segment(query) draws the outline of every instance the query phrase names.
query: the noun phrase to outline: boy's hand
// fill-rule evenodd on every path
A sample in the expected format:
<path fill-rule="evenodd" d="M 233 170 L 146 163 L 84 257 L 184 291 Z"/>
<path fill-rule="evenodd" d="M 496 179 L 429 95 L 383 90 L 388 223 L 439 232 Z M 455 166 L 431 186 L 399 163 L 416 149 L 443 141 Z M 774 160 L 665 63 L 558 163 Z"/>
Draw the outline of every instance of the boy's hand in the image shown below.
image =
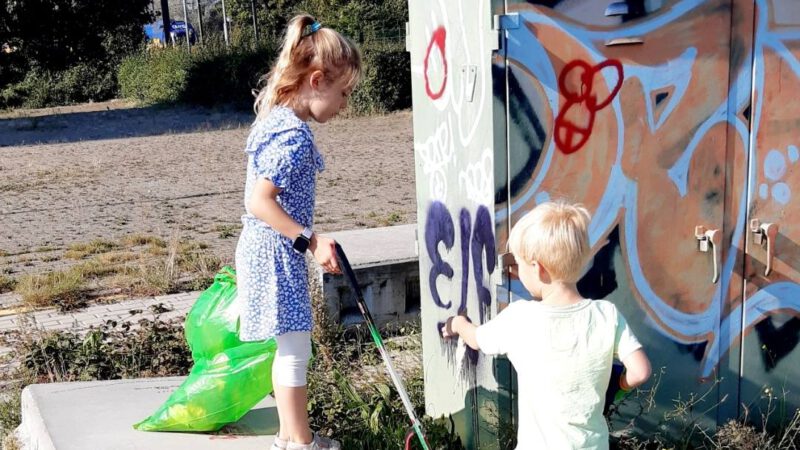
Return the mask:
<path fill-rule="evenodd" d="M 448 318 L 444 325 L 441 329 L 441 333 L 443 338 L 453 338 L 459 336 L 457 329 L 457 322 L 461 320 L 465 320 L 463 316 L 458 315 Z"/>
<path fill-rule="evenodd" d="M 606 395 L 604 407 L 604 414 L 607 414 L 610 406 L 619 402 L 627 396 L 633 389 L 625 385 L 625 369 L 623 365 L 616 363 L 612 364 L 612 371 Z"/>

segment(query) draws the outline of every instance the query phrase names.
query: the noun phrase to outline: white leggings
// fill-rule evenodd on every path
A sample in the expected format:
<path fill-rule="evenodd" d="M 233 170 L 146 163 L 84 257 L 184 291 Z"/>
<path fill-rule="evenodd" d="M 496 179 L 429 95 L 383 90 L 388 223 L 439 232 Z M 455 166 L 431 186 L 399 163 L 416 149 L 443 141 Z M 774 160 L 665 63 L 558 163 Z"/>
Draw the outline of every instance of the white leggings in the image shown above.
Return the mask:
<path fill-rule="evenodd" d="M 310 332 L 289 332 L 276 337 L 277 347 L 272 370 L 272 380 L 274 385 L 286 387 L 298 387 L 307 385 L 307 377 L 306 379 L 308 365 L 311 355 L 311 339 Z"/>

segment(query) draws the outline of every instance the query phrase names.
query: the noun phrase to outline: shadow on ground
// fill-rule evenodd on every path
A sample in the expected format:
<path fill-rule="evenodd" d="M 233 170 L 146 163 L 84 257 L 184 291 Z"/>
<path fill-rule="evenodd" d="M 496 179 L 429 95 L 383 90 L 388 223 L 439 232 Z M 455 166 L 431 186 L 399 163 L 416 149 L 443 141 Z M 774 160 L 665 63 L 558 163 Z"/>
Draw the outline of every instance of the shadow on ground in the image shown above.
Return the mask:
<path fill-rule="evenodd" d="M 34 110 L 0 119 L 0 147 L 61 143 L 187 133 L 203 131 L 248 127 L 254 118 L 252 110 L 246 108 L 227 105 L 213 108 L 178 106 L 165 107 L 161 106 L 122 108 L 107 103 L 97 105 L 93 110 L 74 111 L 67 108 L 59 108 L 51 110 Z"/>

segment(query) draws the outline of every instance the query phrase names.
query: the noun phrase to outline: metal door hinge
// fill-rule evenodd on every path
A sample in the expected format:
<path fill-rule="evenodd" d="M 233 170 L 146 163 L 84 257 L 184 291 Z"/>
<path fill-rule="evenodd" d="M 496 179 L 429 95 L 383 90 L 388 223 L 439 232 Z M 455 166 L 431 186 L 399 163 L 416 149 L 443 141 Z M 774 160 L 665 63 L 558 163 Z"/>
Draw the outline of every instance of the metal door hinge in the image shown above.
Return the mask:
<path fill-rule="evenodd" d="M 495 15 L 493 17 L 493 23 L 492 28 L 499 31 L 502 30 L 515 29 L 519 28 L 519 21 L 520 21 L 518 13 L 509 13 L 511 14 Z"/>
<path fill-rule="evenodd" d="M 504 30 L 519 29 L 520 19 L 518 13 L 509 13 L 511 14 L 493 15 L 492 20 L 492 29 L 495 35 L 493 41 L 492 50 L 499 50 L 501 47 L 501 43 L 503 38 Z"/>

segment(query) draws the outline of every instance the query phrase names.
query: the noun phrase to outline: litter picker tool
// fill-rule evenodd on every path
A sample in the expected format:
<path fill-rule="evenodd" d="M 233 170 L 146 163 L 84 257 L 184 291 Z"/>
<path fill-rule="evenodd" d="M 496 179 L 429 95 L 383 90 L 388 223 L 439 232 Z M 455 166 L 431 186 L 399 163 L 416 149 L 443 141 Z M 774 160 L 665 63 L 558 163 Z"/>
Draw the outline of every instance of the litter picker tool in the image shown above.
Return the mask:
<path fill-rule="evenodd" d="M 357 304 L 367 324 L 368 328 L 381 356 L 392 381 L 401 399 L 411 423 L 411 428 L 407 434 L 405 439 L 406 449 L 409 449 L 411 438 L 415 433 L 424 450 L 431 450 L 425 438 L 422 426 L 415 414 L 414 410 L 406 390 L 401 379 L 398 375 L 393 366 L 381 337 L 366 304 L 361 290 L 352 268 L 341 246 L 336 242 L 335 247 L 340 265 L 355 294 Z"/>

